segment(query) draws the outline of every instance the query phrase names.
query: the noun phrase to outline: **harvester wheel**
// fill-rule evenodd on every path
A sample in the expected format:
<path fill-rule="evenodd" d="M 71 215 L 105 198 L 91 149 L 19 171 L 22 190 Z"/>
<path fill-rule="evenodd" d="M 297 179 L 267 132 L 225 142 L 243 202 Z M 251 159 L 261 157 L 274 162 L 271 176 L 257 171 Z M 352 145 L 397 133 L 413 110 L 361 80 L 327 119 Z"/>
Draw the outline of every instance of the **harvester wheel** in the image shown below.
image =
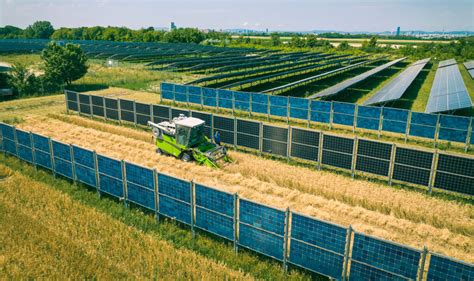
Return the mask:
<path fill-rule="evenodd" d="M 192 159 L 191 155 L 188 153 L 184 152 L 181 156 L 181 160 L 185 162 L 190 162 Z"/>

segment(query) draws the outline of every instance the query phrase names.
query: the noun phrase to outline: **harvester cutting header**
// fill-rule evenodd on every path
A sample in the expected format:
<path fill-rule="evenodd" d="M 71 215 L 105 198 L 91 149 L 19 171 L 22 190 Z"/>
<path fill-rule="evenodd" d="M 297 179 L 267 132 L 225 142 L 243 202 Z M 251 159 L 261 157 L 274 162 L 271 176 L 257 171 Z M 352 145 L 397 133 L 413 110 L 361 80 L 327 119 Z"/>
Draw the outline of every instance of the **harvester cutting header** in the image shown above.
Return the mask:
<path fill-rule="evenodd" d="M 148 126 L 152 128 L 153 133 L 157 148 L 157 153 L 162 154 L 171 155 L 186 162 L 194 160 L 198 163 L 211 167 L 219 167 L 218 161 L 222 160 L 226 162 L 231 162 L 228 157 L 226 148 L 220 145 L 219 141 L 213 143 L 210 139 L 205 136 L 204 129 L 205 121 L 192 117 L 187 117 L 180 113 L 180 116 L 172 119 L 171 121 L 164 121 L 157 124 L 149 121 Z"/>

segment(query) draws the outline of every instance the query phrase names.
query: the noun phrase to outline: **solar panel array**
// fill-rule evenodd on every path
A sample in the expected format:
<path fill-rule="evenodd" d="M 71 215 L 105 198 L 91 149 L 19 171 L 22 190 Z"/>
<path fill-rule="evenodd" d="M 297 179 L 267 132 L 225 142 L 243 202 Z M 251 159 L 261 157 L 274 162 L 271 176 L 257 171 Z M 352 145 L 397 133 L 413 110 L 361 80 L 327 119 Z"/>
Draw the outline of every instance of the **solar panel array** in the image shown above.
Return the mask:
<path fill-rule="evenodd" d="M 450 64 L 450 60 L 439 62 L 439 65 L 444 67 L 438 67 L 431 90 L 427 106 L 425 112 L 428 113 L 433 113 L 451 111 L 472 107 L 472 102 L 463 80 L 457 64 Z"/>
<path fill-rule="evenodd" d="M 131 204 L 147 209 L 158 217 L 163 216 L 189 226 L 192 232 L 197 228 L 233 243 L 236 250 L 240 247 L 265 255 L 275 260 L 283 262 L 284 268 L 289 264 L 338 280 L 422 280 L 422 274 L 427 268 L 427 280 L 474 280 L 474 268 L 472 264 L 431 252 L 425 251 L 357 232 L 349 228 L 287 210 L 281 210 L 210 187 L 161 173 L 146 167 L 98 154 L 91 150 L 57 141 L 31 132 L 27 132 L 0 122 L 0 151 L 46 169 L 51 172 L 94 189 L 100 194 L 106 194 L 122 201 L 127 207 Z"/>
<path fill-rule="evenodd" d="M 362 104 L 367 105 L 372 105 L 376 104 L 383 103 L 400 99 L 404 93 L 413 82 L 418 75 L 427 63 L 429 62 L 430 58 L 425 59 L 421 60 L 415 62 L 408 67 L 401 73 L 387 84 L 381 89 L 366 101 Z"/>
<path fill-rule="evenodd" d="M 371 76 L 404 60 L 407 57 L 403 57 L 389 62 L 356 76 L 352 78 L 346 80 L 322 91 L 308 97 L 312 99 L 317 98 L 324 98 L 330 96 L 335 95 L 344 90 L 362 81 Z"/>
<path fill-rule="evenodd" d="M 453 65 L 457 63 L 455 59 L 449 59 L 447 60 L 446 60 L 439 62 L 438 68 L 442 68 L 444 67 Z"/>
<path fill-rule="evenodd" d="M 465 62 L 464 65 L 470 75 L 473 80 L 474 78 L 474 60 L 470 60 L 472 61 Z"/>

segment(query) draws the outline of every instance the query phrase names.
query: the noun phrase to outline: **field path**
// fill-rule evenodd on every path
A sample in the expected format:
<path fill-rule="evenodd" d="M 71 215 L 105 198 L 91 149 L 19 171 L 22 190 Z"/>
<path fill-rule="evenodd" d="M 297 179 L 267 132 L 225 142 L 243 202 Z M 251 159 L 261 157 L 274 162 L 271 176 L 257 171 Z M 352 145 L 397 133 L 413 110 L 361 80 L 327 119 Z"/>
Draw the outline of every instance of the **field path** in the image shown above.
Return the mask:
<path fill-rule="evenodd" d="M 140 164 L 168 174 L 184 178 L 231 192 L 237 192 L 242 197 L 283 209 L 289 207 L 295 211 L 346 226 L 351 224 L 355 230 L 419 248 L 425 245 L 431 250 L 470 262 L 474 262 L 474 207 L 431 197 L 420 193 L 397 189 L 361 179 L 357 180 L 332 172 L 292 166 L 276 161 L 238 152 L 231 152 L 231 156 L 237 162 L 220 170 L 212 169 L 191 163 L 185 163 L 170 157 L 156 155 L 150 133 L 95 121 L 75 116 L 51 115 L 46 117 L 27 117 L 18 127 L 48 136 L 67 143 L 72 143 L 108 156 Z"/>

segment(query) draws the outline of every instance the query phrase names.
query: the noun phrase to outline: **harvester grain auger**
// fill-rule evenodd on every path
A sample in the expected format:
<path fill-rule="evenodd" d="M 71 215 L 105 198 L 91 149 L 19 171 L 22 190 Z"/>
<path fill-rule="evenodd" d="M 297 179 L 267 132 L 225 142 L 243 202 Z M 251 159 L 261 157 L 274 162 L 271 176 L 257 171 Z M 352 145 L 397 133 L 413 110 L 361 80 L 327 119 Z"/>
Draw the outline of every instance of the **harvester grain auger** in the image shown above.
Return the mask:
<path fill-rule="evenodd" d="M 170 121 L 164 121 L 157 124 L 149 121 L 148 126 L 152 129 L 157 148 L 157 153 L 162 154 L 171 155 L 184 161 L 188 162 L 193 160 L 200 164 L 215 168 L 219 167 L 218 161 L 231 162 L 230 158 L 227 155 L 227 151 L 225 147 L 213 142 L 205 136 L 204 129 L 205 121 L 192 117 L 187 117 L 182 114 Z"/>

